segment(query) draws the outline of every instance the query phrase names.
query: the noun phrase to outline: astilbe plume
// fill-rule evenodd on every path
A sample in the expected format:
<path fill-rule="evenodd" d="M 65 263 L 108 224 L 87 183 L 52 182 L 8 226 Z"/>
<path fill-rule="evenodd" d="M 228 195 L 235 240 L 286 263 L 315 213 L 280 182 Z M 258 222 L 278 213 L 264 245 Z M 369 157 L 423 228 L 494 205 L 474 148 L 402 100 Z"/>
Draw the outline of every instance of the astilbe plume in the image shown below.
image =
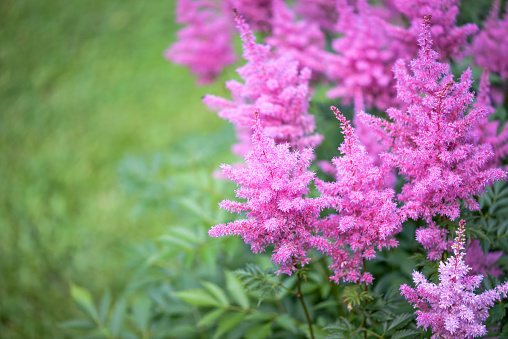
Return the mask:
<path fill-rule="evenodd" d="M 306 21 L 318 24 L 320 28 L 324 30 L 329 32 L 333 32 L 338 18 L 338 14 L 336 4 L 336 0 L 298 0 L 295 5 L 295 9 L 298 14 L 302 16 Z"/>
<path fill-rule="evenodd" d="M 322 194 L 323 204 L 337 210 L 339 214 L 332 214 L 319 224 L 323 235 L 331 241 L 326 252 L 332 259 L 331 269 L 335 272 L 331 279 L 337 283 L 341 280 L 355 283 L 359 282 L 372 283 L 373 277 L 371 273 L 365 271 L 364 262 L 375 257 L 376 250 L 394 247 L 398 244 L 393 235 L 401 231 L 401 222 L 394 199 L 395 191 L 384 187 L 384 181 L 385 173 L 375 165 L 359 141 L 352 126 L 338 110 L 332 106 L 334 112 L 341 125 L 344 136 L 344 140 L 339 149 L 344 156 L 331 160 L 336 169 L 336 182 L 324 182 L 316 179 L 317 188 Z"/>
<path fill-rule="evenodd" d="M 424 275 L 417 271 L 413 272 L 413 280 L 417 287 L 412 288 L 405 284 L 400 287 L 401 294 L 416 308 L 417 326 L 425 328 L 430 327 L 433 333 L 432 338 L 455 338 L 459 339 L 483 336 L 487 333 L 486 327 L 481 323 L 489 317 L 488 309 L 492 307 L 495 301 L 507 296 L 508 288 L 508 282 L 479 294 L 475 294 L 475 290 L 480 286 L 483 275 L 467 275 L 471 268 L 464 263 L 464 231 L 465 221 L 461 219 L 455 240 L 452 246 L 454 256 L 448 258 L 446 262 L 441 262 L 439 266 L 439 284 L 435 284 L 426 280 Z"/>
<path fill-rule="evenodd" d="M 480 33 L 473 38 L 472 49 L 475 62 L 482 67 L 487 68 L 490 72 L 499 74 L 503 79 L 508 79 L 508 11 L 504 12 L 503 19 L 499 18 L 500 10 L 500 0 L 494 0 L 490 14 L 484 24 L 484 26 Z"/>
<path fill-rule="evenodd" d="M 268 32 L 272 29 L 271 25 L 272 15 L 272 0 L 223 0 L 228 2 L 231 8 L 232 9 L 236 9 L 245 19 L 245 21 L 255 29 L 264 32 Z"/>
<path fill-rule="evenodd" d="M 495 277 L 497 277 L 503 274 L 503 272 L 498 265 L 495 265 L 496 261 L 499 260 L 504 253 L 503 251 L 495 251 L 484 253 L 480 245 L 479 240 L 472 240 L 469 245 L 465 257 L 465 264 L 472 268 L 470 273 L 475 274 L 481 274 L 485 275 L 489 274 Z"/>
<path fill-rule="evenodd" d="M 332 41 L 332 48 L 337 54 L 328 53 L 324 61 L 328 64 L 327 75 L 330 80 L 337 83 L 335 87 L 328 91 L 327 96 L 331 98 L 343 98 L 344 103 L 350 103 L 356 96 L 360 96 L 367 106 L 385 109 L 396 103 L 396 93 L 393 87 L 393 77 L 391 69 L 397 57 L 385 32 L 378 24 L 366 0 L 358 0 L 357 11 L 344 0 L 337 0 L 339 19 L 335 30 L 343 35 Z"/>
<path fill-rule="evenodd" d="M 481 170 L 482 166 L 494 155 L 490 144 L 476 144 L 471 132 L 472 127 L 490 111 L 486 106 L 472 109 L 465 115 L 466 108 L 474 100 L 474 94 L 469 91 L 472 82 L 470 68 L 463 73 L 458 83 L 454 82 L 449 65 L 437 61 L 438 55 L 432 48 L 429 19 L 423 20 L 419 43 L 421 47 L 418 57 L 411 62 L 409 74 L 404 60 L 398 60 L 394 67 L 398 97 L 404 102 L 407 110 L 388 109 L 387 113 L 391 121 L 362 114 L 360 118 L 370 123 L 373 130 L 384 138 L 386 144 L 391 147 L 391 152 L 383 155 L 384 161 L 396 168 L 407 178 L 398 199 L 406 204 L 402 207 L 403 215 L 415 219 L 422 216 L 429 222 L 434 215 L 445 215 L 454 220 L 459 214 L 459 199 L 463 199 L 471 210 L 479 208 L 478 203 L 471 196 L 481 193 L 487 185 L 505 177 L 505 173 L 500 169 Z"/>
<path fill-rule="evenodd" d="M 248 62 L 237 70 L 244 83 L 233 80 L 226 82 L 226 86 L 232 93 L 233 101 L 212 95 L 206 95 L 203 100 L 209 108 L 217 110 L 219 116 L 232 122 L 237 130 L 237 136 L 240 142 L 234 146 L 233 151 L 240 155 L 244 155 L 252 148 L 248 138 L 251 134 L 251 117 L 253 111 L 258 111 L 263 129 L 263 133 L 278 143 L 289 142 L 293 149 L 302 149 L 309 146 L 316 146 L 322 141 L 322 136 L 318 134 L 312 134 L 315 129 L 314 117 L 307 112 L 310 98 L 308 82 L 312 72 L 307 68 L 299 69 L 299 63 L 286 54 L 278 57 L 273 56 L 268 45 L 256 44 L 254 35 L 242 17 L 237 14 L 235 19 L 243 42 L 243 56 Z"/>
<path fill-rule="evenodd" d="M 291 151 L 288 144 L 277 144 L 271 139 L 262 134 L 262 127 L 257 116 L 252 137 L 253 148 L 246 157 L 246 167 L 234 168 L 228 165 L 222 165 L 222 173 L 240 186 L 236 191 L 236 197 L 247 200 L 243 202 L 225 200 L 220 203 L 220 207 L 234 213 L 245 213 L 246 219 L 237 220 L 229 223 L 216 225 L 208 232 L 211 237 L 219 237 L 227 235 L 240 235 L 246 243 L 251 245 L 251 249 L 255 253 L 265 251 L 266 246 L 273 245 L 275 250 L 271 260 L 281 268 L 276 272 L 290 274 L 296 270 L 298 265 L 305 265 L 310 259 L 307 255 L 307 251 L 312 248 L 323 249 L 327 244 L 326 239 L 315 235 L 317 221 L 321 208 L 320 200 L 305 197 L 309 192 L 308 186 L 314 178 L 314 173 L 308 170 L 313 157 L 311 148 L 307 148 L 300 151 Z"/>
<path fill-rule="evenodd" d="M 495 112 L 495 108 L 492 107 L 489 95 L 490 87 L 488 71 L 484 70 L 481 78 L 479 90 L 476 101 L 473 105 L 474 108 L 486 107 L 488 110 L 488 115 L 479 120 L 474 126 L 473 133 L 480 144 L 487 143 L 491 145 L 495 155 L 485 164 L 484 168 L 501 167 L 501 160 L 508 155 L 508 125 L 503 126 L 502 130 L 498 133 L 500 122 L 497 120 L 489 121 L 489 116 Z"/>
<path fill-rule="evenodd" d="M 410 21 L 410 27 L 406 29 L 398 26 L 387 25 L 388 31 L 391 36 L 400 43 L 399 50 L 403 51 L 405 49 L 408 57 L 412 57 L 416 54 L 417 50 L 415 50 L 416 42 L 419 36 L 422 19 L 426 16 L 432 16 L 432 23 L 431 32 L 435 42 L 434 45 L 441 58 L 445 59 L 452 59 L 461 58 L 467 50 L 467 38 L 478 31 L 478 27 L 474 24 L 470 23 L 459 27 L 456 24 L 456 18 L 459 13 L 460 0 L 416 0 L 412 1 L 402 0 L 392 0 L 393 5 Z"/>
<path fill-rule="evenodd" d="M 277 55 L 283 55 L 285 54 L 299 62 L 300 67 L 308 67 L 312 72 L 313 77 L 317 79 L 319 75 L 324 74 L 325 70 L 325 65 L 322 61 L 322 54 L 325 47 L 325 36 L 316 23 L 308 22 L 304 20 L 296 21 L 295 13 L 284 3 L 284 0 L 272 0 L 273 9 L 272 32 L 271 36 L 267 37 L 266 42 L 274 48 Z"/>
<path fill-rule="evenodd" d="M 177 32 L 178 40 L 165 53 L 165 57 L 176 64 L 181 64 L 189 67 L 191 71 L 197 75 L 199 84 L 211 83 L 224 68 L 226 66 L 233 63 L 236 59 L 232 46 L 232 26 L 228 17 L 224 12 L 224 6 L 220 1 L 206 0 L 178 0 L 176 10 L 177 23 L 187 25 Z"/>

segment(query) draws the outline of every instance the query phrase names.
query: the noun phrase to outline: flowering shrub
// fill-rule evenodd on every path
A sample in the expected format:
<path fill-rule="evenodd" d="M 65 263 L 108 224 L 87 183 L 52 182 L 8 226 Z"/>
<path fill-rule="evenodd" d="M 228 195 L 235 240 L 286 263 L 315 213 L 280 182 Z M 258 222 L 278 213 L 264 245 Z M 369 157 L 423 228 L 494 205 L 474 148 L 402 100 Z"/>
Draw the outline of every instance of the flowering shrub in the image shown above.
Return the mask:
<path fill-rule="evenodd" d="M 193 178 L 173 184 L 182 186 L 172 208 L 183 207 L 194 215 L 189 227 L 171 228 L 161 239 L 161 245 L 152 245 L 139 262 L 160 262 L 153 272 L 143 266 L 142 273 L 154 277 L 149 290 L 151 306 L 132 304 L 132 316 L 144 313 L 150 323 L 143 330 L 178 337 L 249 338 L 279 337 L 336 338 L 469 338 L 487 335 L 505 338 L 508 331 L 506 274 L 508 267 L 508 185 L 504 182 L 508 134 L 505 124 L 508 100 L 491 100 L 489 74 L 484 70 L 477 95 L 473 75 L 481 72 L 476 63 L 489 69 L 497 93 L 508 88 L 499 58 L 506 46 L 491 43 L 503 28 L 498 1 L 477 36 L 477 21 L 457 25 L 460 0 L 397 1 L 218 0 L 214 1 L 179 1 L 177 12 L 185 26 L 179 34 L 180 40 L 170 47 L 170 58 L 186 65 L 203 80 L 210 80 L 232 60 L 228 36 L 235 25 L 241 38 L 244 63 L 237 69 L 240 79 L 226 81 L 231 99 L 208 93 L 203 103 L 235 126 L 237 141 L 232 150 L 245 162 L 221 166 L 222 176 L 214 181 L 205 173 L 205 186 L 197 190 Z M 99 326 L 100 333 L 107 333 L 108 311 L 99 320 L 92 301 L 77 288 L 75 295 L 79 305 Z M 325 154 L 323 144 L 338 146 L 339 153 Z M 188 327 L 170 331 L 176 322 L 183 322 Z M 333 102 L 318 102 L 325 91 Z M 220 199 L 219 207 L 235 217 L 209 205 Z M 231 235 L 240 237 L 251 248 L 244 247 Z M 123 333 L 115 326 L 115 338 Z M 176 306 L 164 309 L 170 300 Z M 185 63 L 174 55 L 184 55 Z M 462 59 L 470 52 L 473 59 Z"/>

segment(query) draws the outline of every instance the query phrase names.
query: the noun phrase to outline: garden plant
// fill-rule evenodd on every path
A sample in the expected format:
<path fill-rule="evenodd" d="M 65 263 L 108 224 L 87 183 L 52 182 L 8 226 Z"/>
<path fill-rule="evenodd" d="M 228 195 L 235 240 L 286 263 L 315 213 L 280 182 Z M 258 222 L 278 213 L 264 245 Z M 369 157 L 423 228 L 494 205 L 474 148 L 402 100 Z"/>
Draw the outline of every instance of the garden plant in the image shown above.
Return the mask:
<path fill-rule="evenodd" d="M 127 158 L 119 167 L 122 186 L 138 199 L 137 213 L 150 213 L 150 206 L 159 204 L 178 213 L 180 224 L 169 227 L 157 240 L 144 243 L 132 251 L 132 274 L 121 295 L 94 297 L 83 287 L 72 286 L 72 295 L 84 316 L 61 324 L 74 333 L 104 338 L 469 338 L 485 337 L 508 338 L 508 190 L 506 166 L 508 151 L 508 14 L 505 1 L 409 0 L 177 0 L 176 19 L 182 26 L 164 56 L 172 62 L 189 68 L 199 86 L 215 82 L 237 62 L 235 79 L 225 81 L 225 91 L 204 95 L 202 106 L 232 124 L 226 132 L 180 143 L 186 151 L 149 158 Z M 232 144 L 231 152 L 214 171 L 208 170 L 213 153 Z M 234 52 L 241 46 L 241 58 Z"/>

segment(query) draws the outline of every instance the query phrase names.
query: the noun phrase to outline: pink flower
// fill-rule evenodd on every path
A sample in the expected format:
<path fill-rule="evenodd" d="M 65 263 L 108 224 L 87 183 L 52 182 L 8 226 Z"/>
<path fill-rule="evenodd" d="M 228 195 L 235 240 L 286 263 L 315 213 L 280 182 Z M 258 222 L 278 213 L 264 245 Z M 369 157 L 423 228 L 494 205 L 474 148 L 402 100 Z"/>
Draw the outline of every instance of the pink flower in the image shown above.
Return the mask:
<path fill-rule="evenodd" d="M 322 54 L 325 47 L 325 36 L 316 23 L 305 21 L 296 21 L 296 17 L 294 12 L 290 10 L 283 0 L 272 0 L 273 9 L 272 30 L 272 35 L 266 38 L 266 42 L 270 45 L 274 47 L 277 55 L 287 55 L 293 59 L 298 61 L 301 68 L 308 67 L 312 72 L 315 79 L 325 72 L 325 64 L 322 60 Z"/>
<path fill-rule="evenodd" d="M 263 135 L 260 120 L 257 116 L 252 137 L 253 148 L 246 157 L 246 167 L 234 168 L 228 165 L 221 165 L 223 174 L 236 183 L 239 187 L 236 191 L 236 197 L 247 200 L 243 202 L 225 200 L 220 203 L 220 207 L 232 213 L 245 213 L 246 218 L 225 224 L 216 225 L 208 232 L 211 237 L 219 237 L 227 235 L 240 235 L 246 243 L 251 245 L 251 249 L 255 254 L 266 250 L 266 246 L 273 245 L 275 250 L 271 260 L 281 268 L 276 272 L 290 274 L 297 269 L 297 265 L 306 265 L 310 259 L 307 255 L 307 251 L 312 248 L 324 249 L 327 245 L 326 239 L 316 235 L 316 221 L 322 208 L 319 199 L 312 199 L 305 196 L 309 193 L 308 186 L 315 176 L 313 172 L 307 171 L 313 157 L 311 148 L 291 152 L 288 144 L 276 145 L 273 140 Z"/>
<path fill-rule="evenodd" d="M 327 253 L 333 259 L 330 268 L 335 272 L 331 279 L 338 283 L 342 279 L 346 281 L 371 283 L 373 279 L 372 275 L 368 272 L 363 271 L 364 260 L 369 260 L 375 257 L 376 250 L 398 246 L 394 235 L 401 231 L 401 220 L 398 215 L 396 205 L 393 200 L 395 192 L 384 187 L 384 180 L 385 174 L 380 168 L 376 167 L 359 141 L 351 125 L 337 109 L 332 106 L 333 111 L 341 122 L 341 126 L 344 136 L 344 140 L 339 149 L 344 156 L 331 160 L 336 169 L 336 181 L 330 182 L 316 181 L 318 190 L 322 193 L 323 202 L 326 206 L 335 208 L 339 213 L 331 215 L 320 223 L 323 235 L 331 241 Z"/>
<path fill-rule="evenodd" d="M 297 13 L 303 17 L 303 19 L 309 22 L 316 23 L 323 29 L 330 32 L 334 31 L 338 16 L 336 5 L 336 0 L 298 0 L 295 6 Z"/>
<path fill-rule="evenodd" d="M 178 23 L 188 25 L 177 32 L 178 40 L 165 53 L 165 57 L 176 64 L 180 64 L 189 67 L 191 71 L 197 75 L 199 84 L 205 84 L 213 81 L 222 70 L 226 66 L 233 63 L 236 59 L 232 48 L 232 29 L 228 16 L 223 12 L 224 8 L 219 2 L 208 0 L 201 0 L 197 1 L 187 0 L 178 0 L 176 14 Z"/>
<path fill-rule="evenodd" d="M 417 40 L 420 34 L 420 27 L 425 16 L 431 16 L 431 33 L 435 41 L 434 45 L 439 55 L 443 60 L 462 57 L 467 46 L 467 38 L 478 31 L 478 27 L 474 24 L 468 24 L 458 27 L 456 25 L 456 18 L 459 12 L 460 0 L 417 0 L 413 1 L 401 0 L 392 0 L 392 2 L 399 11 L 404 14 L 410 22 L 410 27 L 406 29 L 399 27 L 392 26 L 389 30 L 391 36 L 395 39 L 407 50 L 408 56 L 413 56 L 416 52 L 415 48 Z"/>
<path fill-rule="evenodd" d="M 504 126 L 498 135 L 499 125 L 499 120 L 489 121 L 489 116 L 495 112 L 495 108 L 491 104 L 489 93 L 490 90 L 489 75 L 485 69 L 481 78 L 479 90 L 476 101 L 473 105 L 474 108 L 479 108 L 483 107 L 488 109 L 488 114 L 476 123 L 472 132 L 477 139 L 479 144 L 490 144 L 494 152 L 494 156 L 483 166 L 485 168 L 501 167 L 501 160 L 508 155 L 508 125 Z"/>
<path fill-rule="evenodd" d="M 390 40 L 382 27 L 378 24 L 377 17 L 373 14 L 366 0 L 359 0 L 356 14 L 353 7 L 348 5 L 346 0 L 337 0 L 337 6 L 340 17 L 336 27 L 337 31 L 343 35 L 332 41 L 332 48 L 337 54 L 328 53 L 325 61 L 328 65 L 327 76 L 338 84 L 328 92 L 327 96 L 331 98 L 342 98 L 346 104 L 351 102 L 356 96 L 360 96 L 367 106 L 385 109 L 397 102 L 392 73 L 392 67 L 398 56 L 394 50 Z"/>
<path fill-rule="evenodd" d="M 438 55 L 432 48 L 429 18 L 423 21 L 419 42 L 421 47 L 418 57 L 411 62 L 409 73 L 403 60 L 398 60 L 394 67 L 398 97 L 403 101 L 407 109 L 403 110 L 391 108 L 386 111 L 391 121 L 360 114 L 360 118 L 369 122 L 372 129 L 379 135 L 383 136 L 387 146 L 392 148 L 390 153 L 385 153 L 383 157 L 387 164 L 396 168 L 407 178 L 398 199 L 405 204 L 401 210 L 405 216 L 415 219 L 422 216 L 429 222 L 434 215 L 445 215 L 452 219 L 458 218 L 459 212 L 459 199 L 465 200 L 471 210 L 479 208 L 472 196 L 483 192 L 486 186 L 498 180 L 505 178 L 506 174 L 500 169 L 481 170 L 485 164 L 493 155 L 491 144 L 476 144 L 471 132 L 474 125 L 490 112 L 487 107 L 472 108 L 466 116 L 465 111 L 474 99 L 474 94 L 469 91 L 472 82 L 470 69 L 463 73 L 458 83 L 454 82 L 449 65 L 437 61 Z"/>
<path fill-rule="evenodd" d="M 472 50 L 474 54 L 474 58 L 476 63 L 481 66 L 488 69 L 490 72 L 499 74 L 503 79 L 508 79 L 508 58 L 506 57 L 508 54 L 508 12 L 505 12 L 502 19 L 499 18 L 500 10 L 500 0 L 495 0 L 493 3 L 492 9 L 487 19 L 484 23 L 484 27 L 476 37 L 473 40 Z"/>
<path fill-rule="evenodd" d="M 245 155 L 251 147 L 249 139 L 251 132 L 251 116 L 253 111 L 258 111 L 264 134 L 274 139 L 276 143 L 282 143 L 289 142 L 293 149 L 302 149 L 309 146 L 316 146 L 322 141 L 322 135 L 312 134 L 315 128 L 314 117 L 307 112 L 310 98 L 308 82 L 312 72 L 306 67 L 299 71 L 299 63 L 286 54 L 275 58 L 270 51 L 270 46 L 255 43 L 255 38 L 250 29 L 241 16 L 237 15 L 235 20 L 243 42 L 243 56 L 248 63 L 236 70 L 244 81 L 243 83 L 233 80 L 227 82 L 226 87 L 231 91 L 233 100 L 229 100 L 212 95 L 205 96 L 203 100 L 211 109 L 218 110 L 218 116 L 233 123 L 237 131 L 237 136 L 240 141 L 234 148 L 239 155 Z"/>
<path fill-rule="evenodd" d="M 491 252 L 484 253 L 480 246 L 479 240 L 472 240 L 468 247 L 468 249 L 465 258 L 465 262 L 471 269 L 471 273 L 476 274 L 481 274 L 485 275 L 490 274 L 493 276 L 497 277 L 503 274 L 503 272 L 495 263 L 504 253 L 503 251 L 499 251 Z"/>
<path fill-rule="evenodd" d="M 426 329 L 430 327 L 433 333 L 433 338 L 470 338 L 483 336 L 487 333 L 486 327 L 481 323 L 489 317 L 488 311 L 494 304 L 495 300 L 501 300 L 501 296 L 506 297 L 508 289 L 508 282 L 480 294 L 475 294 L 475 290 L 479 287 L 483 277 L 479 275 L 467 275 L 471 268 L 464 263 L 464 246 L 465 242 L 464 235 L 465 221 L 461 219 L 455 240 L 452 246 L 454 256 L 448 258 L 446 262 L 441 262 L 439 266 L 439 284 L 430 283 L 420 272 L 413 272 L 413 280 L 417 287 L 412 288 L 405 284 L 400 287 L 401 294 L 417 309 L 417 326 Z"/>
<path fill-rule="evenodd" d="M 245 18 L 246 22 L 250 25 L 255 29 L 265 32 L 271 31 L 272 9 L 272 0 L 223 0 L 228 2 L 231 9 L 235 9 Z"/>

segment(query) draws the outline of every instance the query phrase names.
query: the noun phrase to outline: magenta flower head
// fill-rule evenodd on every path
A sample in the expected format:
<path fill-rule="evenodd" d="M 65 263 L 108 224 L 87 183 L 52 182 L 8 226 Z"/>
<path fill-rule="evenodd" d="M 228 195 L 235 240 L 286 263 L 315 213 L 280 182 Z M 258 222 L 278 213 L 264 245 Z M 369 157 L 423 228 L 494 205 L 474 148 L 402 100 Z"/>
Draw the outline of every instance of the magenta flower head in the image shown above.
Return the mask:
<path fill-rule="evenodd" d="M 343 102 L 347 104 L 352 102 L 357 95 L 361 96 L 366 105 L 370 107 L 376 107 L 383 110 L 396 103 L 396 94 L 391 70 L 397 57 L 392 47 L 391 42 L 383 28 L 379 25 L 366 0 L 358 0 L 357 11 L 344 0 L 338 0 L 337 5 L 339 18 L 336 29 L 342 36 L 332 41 L 332 48 L 337 54 L 327 53 L 325 61 L 328 65 L 327 76 L 333 81 L 337 83 L 335 87 L 328 91 L 327 96 L 331 98 L 343 98 Z"/>
<path fill-rule="evenodd" d="M 476 274 L 480 274 L 485 275 L 489 274 L 495 277 L 501 276 L 503 272 L 498 265 L 495 265 L 496 261 L 500 259 L 504 253 L 503 251 L 495 251 L 484 253 L 480 245 L 479 240 L 472 240 L 469 245 L 465 258 L 465 262 L 471 269 L 471 273 Z"/>
<path fill-rule="evenodd" d="M 500 10 L 500 0 L 494 0 L 490 14 L 484 24 L 484 28 L 480 32 L 473 40 L 473 51 L 475 62 L 482 67 L 487 68 L 490 72 L 499 74 L 503 79 L 508 79 L 508 11 L 504 12 L 503 19 L 499 18 Z"/>
<path fill-rule="evenodd" d="M 221 165 L 223 174 L 236 183 L 239 187 L 236 191 L 236 197 L 247 200 L 243 202 L 225 200 L 220 203 L 220 207 L 232 213 L 244 213 L 246 218 L 223 224 L 216 225 L 208 232 L 211 237 L 219 237 L 227 235 L 240 235 L 246 243 L 251 245 L 251 249 L 255 254 L 266 250 L 266 246 L 273 245 L 275 250 L 270 260 L 281 267 L 276 273 L 285 273 L 290 275 L 298 266 L 307 264 L 310 259 L 307 255 L 307 251 L 312 248 L 323 250 L 327 245 L 326 239 L 316 235 L 317 219 L 322 208 L 319 200 L 306 197 L 309 192 L 308 186 L 314 178 L 314 173 L 308 170 L 313 157 L 312 149 L 308 148 L 298 151 L 291 151 L 288 143 L 276 145 L 273 140 L 263 135 L 260 119 L 256 116 L 252 138 L 253 148 L 246 157 L 246 167 L 234 168 L 228 165 Z"/>
<path fill-rule="evenodd" d="M 271 30 L 272 10 L 272 0 L 223 0 L 229 3 L 231 9 L 236 9 L 245 18 L 246 22 L 250 25 L 255 29 L 264 32 L 268 32 Z"/>
<path fill-rule="evenodd" d="M 486 186 L 506 177 L 505 172 L 498 168 L 483 170 L 482 168 L 494 155 L 490 144 L 477 144 L 471 130 L 480 120 L 489 114 L 488 107 L 471 108 L 466 116 L 467 107 L 473 102 L 474 94 L 470 89 L 472 82 L 470 69 L 464 71 L 458 83 L 454 82 L 449 64 L 437 62 L 438 55 L 432 48 L 432 42 L 430 32 L 430 17 L 423 21 L 419 42 L 421 46 L 418 57 L 411 62 L 409 73 L 403 60 L 398 60 L 394 67 L 398 97 L 403 101 L 407 109 L 401 110 L 390 108 L 387 113 L 391 121 L 373 117 L 363 114 L 360 118 L 370 122 L 372 128 L 385 139 L 385 143 L 392 148 L 391 152 L 383 154 L 384 161 L 396 168 L 405 176 L 406 180 L 398 199 L 406 204 L 401 208 L 404 216 L 416 219 L 423 216 L 429 222 L 434 215 L 444 215 L 453 220 L 459 216 L 459 199 L 464 200 L 471 210 L 478 209 L 478 204 L 472 195 L 482 194 Z"/>
<path fill-rule="evenodd" d="M 300 16 L 307 22 L 317 23 L 321 29 L 329 32 L 333 32 L 337 21 L 338 15 L 336 4 L 336 0 L 298 0 L 295 5 L 295 9 Z"/>
<path fill-rule="evenodd" d="M 507 296 L 508 282 L 477 295 L 474 291 L 479 287 L 483 279 L 483 275 L 469 275 L 470 267 L 464 263 L 464 246 L 465 242 L 464 233 L 465 220 L 461 220 L 452 249 L 454 255 L 439 265 L 439 284 L 435 284 L 427 280 L 423 274 L 415 271 L 412 278 L 417 287 L 412 288 L 405 284 L 400 287 L 401 294 L 417 309 L 417 326 L 426 329 L 430 327 L 433 333 L 432 338 L 454 338 L 458 339 L 480 337 L 487 333 L 485 325 L 481 324 L 489 317 L 488 310 L 493 306 L 495 301 Z"/>
<path fill-rule="evenodd" d="M 484 70 L 481 78 L 479 90 L 476 101 L 472 107 L 477 108 L 484 107 L 488 109 L 488 114 L 477 122 L 474 126 L 473 133 L 479 144 L 489 144 L 493 147 L 494 155 L 485 165 L 484 168 L 501 167 L 501 160 L 508 155 L 508 125 L 504 126 L 498 135 L 499 124 L 499 120 L 489 121 L 489 116 L 495 112 L 495 108 L 491 105 L 491 101 L 489 95 L 490 90 L 489 75 L 488 71 Z"/>
<path fill-rule="evenodd" d="M 307 67 L 311 70 L 313 75 L 316 79 L 325 72 L 325 64 L 322 59 L 322 54 L 325 48 L 325 38 L 323 33 L 317 24 L 302 20 L 297 22 L 295 13 L 285 4 L 283 0 L 272 0 L 273 10 L 272 31 L 272 35 L 266 38 L 266 42 L 274 47 L 277 55 L 287 55 L 293 59 L 298 61 L 301 68 Z"/>
<path fill-rule="evenodd" d="M 412 56 L 417 52 L 415 51 L 416 41 L 420 35 L 420 28 L 423 18 L 430 15 L 432 18 L 431 22 L 432 26 L 430 29 L 435 41 L 434 45 L 439 55 L 443 60 L 459 58 L 462 57 L 467 48 L 467 38 L 478 31 L 478 27 L 474 24 L 468 24 L 458 27 L 456 24 L 456 18 L 459 13 L 460 0 L 420 0 L 416 1 L 398 0 L 391 0 L 395 6 L 410 22 L 410 27 L 406 30 L 399 27 L 392 27 L 390 31 L 391 35 L 403 45 L 405 45 L 408 55 Z"/>
<path fill-rule="evenodd" d="M 223 69 L 226 66 L 233 63 L 236 59 L 232 46 L 232 26 L 228 17 L 224 12 L 224 6 L 219 2 L 211 0 L 201 0 L 197 1 L 189 0 L 178 0 L 176 14 L 178 23 L 187 25 L 177 32 L 178 39 L 165 53 L 165 57 L 177 64 L 185 65 L 190 68 L 191 72 L 197 75 L 199 84 L 206 84 L 212 82 Z"/>
<path fill-rule="evenodd" d="M 333 259 L 330 268 L 335 272 L 331 279 L 337 283 L 342 279 L 349 282 L 359 282 L 372 283 L 373 276 L 364 270 L 364 262 L 375 257 L 376 250 L 398 246 L 394 237 L 401 229 L 401 222 L 394 199 L 395 193 L 392 189 L 385 188 L 384 181 L 386 173 L 374 165 L 372 160 L 358 140 L 353 128 L 336 107 L 331 107 L 341 124 L 341 128 L 344 135 L 344 140 L 339 149 L 344 156 L 331 160 L 336 170 L 336 182 L 324 182 L 316 179 L 317 187 L 321 193 L 324 204 L 337 210 L 339 214 L 332 214 L 320 223 L 323 235 L 329 239 L 330 245 L 327 254 Z"/>
<path fill-rule="evenodd" d="M 288 142 L 295 149 L 302 149 L 309 146 L 316 147 L 321 141 L 323 136 L 313 133 L 315 129 L 314 117 L 308 113 L 310 96 L 308 83 L 312 72 L 307 68 L 299 69 L 299 63 L 286 54 L 275 58 L 270 51 L 270 46 L 255 43 L 255 38 L 249 26 L 238 13 L 235 20 L 243 42 L 243 57 L 247 60 L 246 64 L 237 70 L 244 83 L 233 80 L 227 82 L 226 87 L 232 92 L 233 101 L 211 95 L 206 95 L 203 100 L 208 107 L 218 111 L 219 117 L 226 119 L 235 125 L 240 143 L 234 146 L 233 151 L 242 156 L 246 154 L 252 146 L 249 140 L 251 133 L 251 117 L 253 111 L 258 111 L 264 134 L 273 139 L 278 143 Z"/>

